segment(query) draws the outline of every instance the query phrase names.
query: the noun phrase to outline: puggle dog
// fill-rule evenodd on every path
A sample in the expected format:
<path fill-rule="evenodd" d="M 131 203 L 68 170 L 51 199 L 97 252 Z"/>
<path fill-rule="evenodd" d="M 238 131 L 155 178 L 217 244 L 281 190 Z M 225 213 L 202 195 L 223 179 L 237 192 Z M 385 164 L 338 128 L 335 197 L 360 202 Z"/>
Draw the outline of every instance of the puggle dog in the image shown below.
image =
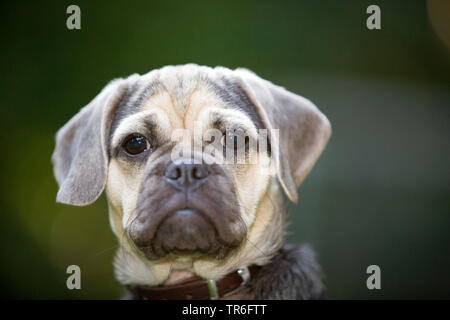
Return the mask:
<path fill-rule="evenodd" d="M 323 150 L 330 135 L 330 122 L 310 101 L 259 77 L 247 69 L 232 70 L 222 67 L 213 68 L 190 64 L 179 66 L 169 66 L 141 75 L 134 74 L 126 78 L 113 80 L 87 105 L 58 131 L 52 160 L 59 189 L 56 202 L 79 206 L 91 204 L 106 190 L 111 228 L 119 241 L 119 248 L 114 262 L 116 278 L 126 288 L 124 298 L 151 299 L 322 299 L 325 291 L 320 269 L 309 246 L 282 245 L 287 219 L 282 203 L 282 191 L 292 202 L 297 202 L 297 190 Z"/>

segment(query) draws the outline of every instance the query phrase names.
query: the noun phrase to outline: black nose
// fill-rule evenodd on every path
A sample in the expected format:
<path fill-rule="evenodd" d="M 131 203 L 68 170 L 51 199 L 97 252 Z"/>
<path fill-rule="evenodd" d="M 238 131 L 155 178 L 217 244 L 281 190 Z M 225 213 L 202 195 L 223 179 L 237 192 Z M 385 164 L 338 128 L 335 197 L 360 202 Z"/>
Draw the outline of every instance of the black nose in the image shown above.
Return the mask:
<path fill-rule="evenodd" d="M 208 174 L 209 174 L 207 166 L 203 164 L 195 164 L 185 163 L 171 163 L 166 170 L 165 175 L 166 179 L 169 183 L 175 187 L 180 190 L 186 190 L 188 189 L 192 191 L 198 188 L 202 183 L 206 181 Z"/>

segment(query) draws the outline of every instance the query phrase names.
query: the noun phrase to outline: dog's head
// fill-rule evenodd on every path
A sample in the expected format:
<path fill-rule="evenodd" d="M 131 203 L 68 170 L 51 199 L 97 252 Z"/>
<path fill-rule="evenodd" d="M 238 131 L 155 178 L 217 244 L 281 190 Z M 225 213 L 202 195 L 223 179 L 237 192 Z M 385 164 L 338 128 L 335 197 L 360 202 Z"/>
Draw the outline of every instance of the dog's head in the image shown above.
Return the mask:
<path fill-rule="evenodd" d="M 297 201 L 297 188 L 310 170 L 323 149 L 330 134 L 330 125 L 325 116 L 309 101 L 269 82 L 244 69 L 231 70 L 220 67 L 214 68 L 187 65 L 161 68 L 142 76 L 136 75 L 110 82 L 91 103 L 86 106 L 58 132 L 53 156 L 54 172 L 60 187 L 57 197 L 58 202 L 74 205 L 86 205 L 95 201 L 106 187 L 112 228 L 119 239 L 126 262 L 118 262 L 122 283 L 142 282 L 152 284 L 163 281 L 173 267 L 188 269 L 207 278 L 214 278 L 233 269 L 249 263 L 263 263 L 281 244 L 283 221 L 274 211 L 272 197 L 279 183 L 292 201 Z M 150 277 L 148 268 L 154 271 Z"/>

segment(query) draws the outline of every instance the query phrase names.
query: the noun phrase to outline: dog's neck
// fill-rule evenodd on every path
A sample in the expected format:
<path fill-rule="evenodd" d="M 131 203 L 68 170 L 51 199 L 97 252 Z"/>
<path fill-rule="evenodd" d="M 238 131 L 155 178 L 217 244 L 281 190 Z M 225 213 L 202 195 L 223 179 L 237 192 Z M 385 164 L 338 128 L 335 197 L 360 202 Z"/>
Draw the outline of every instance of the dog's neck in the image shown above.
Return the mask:
<path fill-rule="evenodd" d="M 219 298 L 224 300 L 231 299 L 256 299 L 260 300 L 273 299 L 321 299 L 325 298 L 325 289 L 322 279 L 320 268 L 315 259 L 315 253 L 307 246 L 303 245 L 299 246 L 286 245 L 277 252 L 277 253 L 268 264 L 257 268 L 257 271 L 252 273 L 250 279 L 243 284 L 238 284 L 238 289 L 224 295 L 220 295 Z M 182 288 L 173 285 L 166 287 L 162 287 L 164 291 L 160 292 L 154 286 L 143 291 L 137 286 L 127 286 L 122 299 L 211 299 L 210 295 L 204 290 L 201 296 L 197 290 L 196 294 L 189 296 L 189 286 Z M 169 287 L 177 289 L 175 293 L 165 289 Z M 219 287 L 224 287 L 219 284 Z"/>
<path fill-rule="evenodd" d="M 118 251 L 114 262 L 116 278 L 124 285 L 143 285 L 150 286 L 173 285 L 180 283 L 194 276 L 209 279 L 218 280 L 240 268 L 255 265 L 266 265 L 282 246 L 285 224 L 285 214 L 282 202 L 282 198 L 277 185 L 271 184 L 261 201 L 255 214 L 257 218 L 249 231 L 250 236 L 245 241 L 239 251 L 222 261 L 203 260 L 197 261 L 192 261 L 164 259 L 157 262 L 150 261 L 141 256 L 126 237 L 119 239 L 121 246 Z M 116 234 L 125 234 L 120 229 L 121 223 L 120 216 L 110 211 L 111 224 Z M 114 209 L 110 205 L 110 210 Z"/>
<path fill-rule="evenodd" d="M 164 281 L 163 285 L 174 285 L 182 282 L 190 278 L 196 277 L 195 276 L 194 272 L 183 270 L 173 270 L 169 273 L 169 277 Z"/>

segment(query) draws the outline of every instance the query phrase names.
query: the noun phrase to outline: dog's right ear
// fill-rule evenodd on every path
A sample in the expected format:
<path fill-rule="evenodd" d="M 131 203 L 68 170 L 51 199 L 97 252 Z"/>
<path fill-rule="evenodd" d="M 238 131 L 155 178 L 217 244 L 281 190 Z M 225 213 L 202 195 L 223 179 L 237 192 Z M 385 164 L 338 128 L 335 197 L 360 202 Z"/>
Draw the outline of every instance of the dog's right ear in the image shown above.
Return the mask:
<path fill-rule="evenodd" d="M 54 168 L 54 174 L 59 185 L 56 201 L 61 203 L 79 206 L 91 204 L 101 195 L 106 183 L 108 162 L 107 141 L 112 121 L 116 110 L 135 76 L 135 74 L 126 79 L 117 79 L 110 82 L 89 104 L 84 107 L 65 125 L 57 132 L 55 149 L 52 156 L 52 161 Z"/>
<path fill-rule="evenodd" d="M 311 169 L 325 146 L 331 134 L 331 127 L 327 118 L 312 102 L 281 87 L 277 86 L 246 69 L 235 69 L 235 74 L 239 76 L 238 81 L 255 106 L 257 112 L 271 135 L 274 142 L 273 152 L 279 181 L 290 200 L 297 202 L 298 198 L 297 189 Z M 279 135 L 271 134 L 278 129 Z"/>

